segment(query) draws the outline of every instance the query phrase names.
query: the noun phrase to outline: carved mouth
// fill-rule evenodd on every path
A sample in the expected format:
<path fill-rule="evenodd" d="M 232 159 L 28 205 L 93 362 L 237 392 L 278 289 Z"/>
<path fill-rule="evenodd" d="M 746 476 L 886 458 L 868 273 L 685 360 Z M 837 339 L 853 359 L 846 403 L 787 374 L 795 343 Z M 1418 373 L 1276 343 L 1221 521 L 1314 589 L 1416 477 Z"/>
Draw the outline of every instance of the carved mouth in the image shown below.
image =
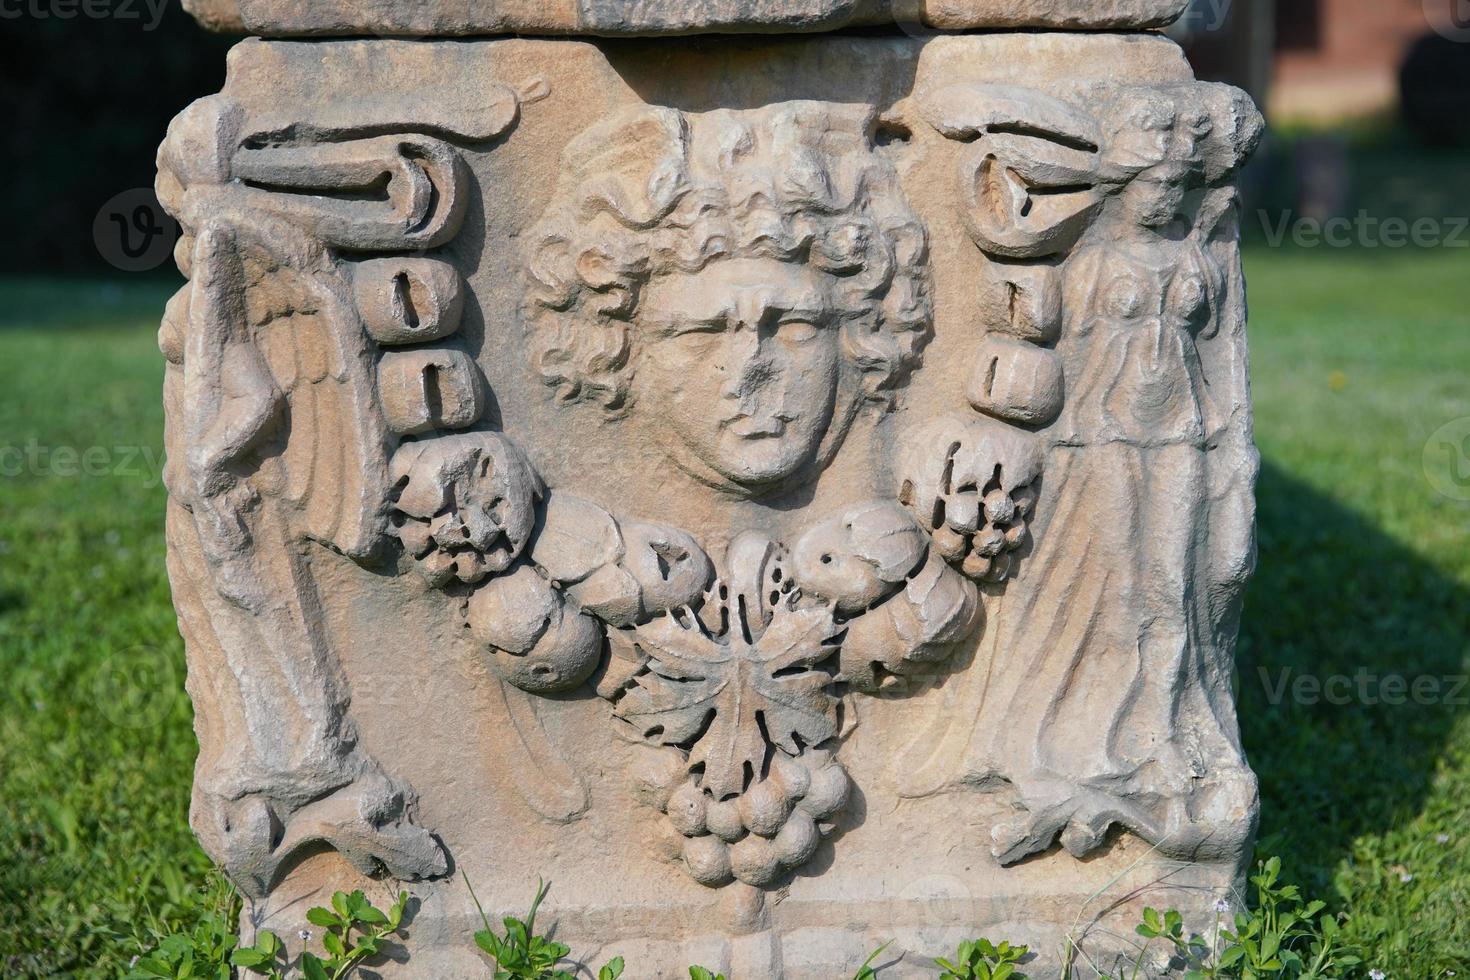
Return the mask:
<path fill-rule="evenodd" d="M 773 438 L 777 438 L 785 434 L 787 426 L 786 420 L 778 418 L 764 419 L 755 419 L 747 417 L 743 417 L 731 421 L 727 426 L 728 430 L 738 438 L 746 440 L 755 440 Z"/>

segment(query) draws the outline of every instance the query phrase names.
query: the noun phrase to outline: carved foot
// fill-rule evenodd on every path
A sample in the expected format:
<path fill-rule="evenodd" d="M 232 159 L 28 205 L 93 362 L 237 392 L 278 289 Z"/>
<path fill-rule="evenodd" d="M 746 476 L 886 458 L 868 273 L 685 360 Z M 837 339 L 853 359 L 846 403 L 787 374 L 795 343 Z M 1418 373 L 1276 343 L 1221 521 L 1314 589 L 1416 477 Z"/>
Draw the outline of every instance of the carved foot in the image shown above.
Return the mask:
<path fill-rule="evenodd" d="M 361 873 L 372 875 L 385 873 L 402 881 L 436 877 L 448 872 L 447 855 L 434 835 L 411 822 L 409 812 L 411 793 L 380 772 L 369 772 L 326 796 L 295 809 L 257 793 L 232 800 L 200 791 L 193 801 L 191 824 L 206 850 L 245 895 L 263 899 L 289 869 L 295 858 L 311 844 L 325 843 L 345 856 Z"/>

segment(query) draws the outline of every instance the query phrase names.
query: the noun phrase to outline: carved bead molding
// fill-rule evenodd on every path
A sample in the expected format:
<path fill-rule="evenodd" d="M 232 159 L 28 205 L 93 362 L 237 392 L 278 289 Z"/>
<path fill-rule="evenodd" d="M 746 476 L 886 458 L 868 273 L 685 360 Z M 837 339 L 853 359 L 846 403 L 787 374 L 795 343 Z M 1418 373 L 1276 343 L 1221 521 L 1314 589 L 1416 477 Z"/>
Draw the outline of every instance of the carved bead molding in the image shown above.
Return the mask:
<path fill-rule="evenodd" d="M 167 363 L 169 561 L 202 743 L 191 821 L 210 854 L 251 897 L 264 899 L 328 848 L 364 872 L 434 880 L 488 841 L 588 862 L 635 826 L 643 857 L 619 859 L 676 896 L 722 888 L 729 908 L 828 874 L 857 889 L 876 866 L 864 823 L 905 828 L 903 812 L 923 813 L 929 830 L 885 846 L 987 850 L 994 889 L 1020 860 L 1101 856 L 1131 833 L 1164 858 L 1236 868 L 1255 829 L 1255 782 L 1240 749 L 1227 679 L 1241 594 L 1252 563 L 1252 450 L 1233 178 L 1260 138 L 1261 118 L 1240 91 L 1192 81 L 1174 45 L 1154 36 L 1014 35 L 722 42 L 686 55 L 707 79 L 669 88 L 633 53 L 574 42 L 242 42 L 225 91 L 185 110 L 160 151 L 159 197 L 185 228 L 177 259 L 190 283 L 170 302 L 159 337 Z M 241 1 L 246 20 L 334 30 L 346 7 Z M 771 76 L 727 108 L 717 80 L 754 55 Z M 834 86 L 833 64 L 860 65 Z"/>

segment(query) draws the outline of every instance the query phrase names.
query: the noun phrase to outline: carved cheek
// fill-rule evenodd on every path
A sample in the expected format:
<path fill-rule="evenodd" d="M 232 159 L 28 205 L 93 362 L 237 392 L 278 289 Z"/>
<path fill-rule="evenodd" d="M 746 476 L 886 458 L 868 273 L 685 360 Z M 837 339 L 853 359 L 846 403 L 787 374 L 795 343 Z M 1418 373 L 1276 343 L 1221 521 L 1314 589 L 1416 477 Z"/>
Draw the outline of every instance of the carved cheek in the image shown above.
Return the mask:
<path fill-rule="evenodd" d="M 644 397 L 673 398 L 679 395 L 703 373 L 709 373 L 716 345 L 711 335 L 691 333 L 661 339 L 649 346 L 638 373 L 645 376 Z"/>
<path fill-rule="evenodd" d="M 771 381 L 778 394 L 780 414 L 792 421 L 802 420 L 824 426 L 829 417 L 831 405 L 835 397 L 839 355 L 837 332 L 828 330 L 809 342 L 796 347 L 780 348 L 771 352 Z"/>

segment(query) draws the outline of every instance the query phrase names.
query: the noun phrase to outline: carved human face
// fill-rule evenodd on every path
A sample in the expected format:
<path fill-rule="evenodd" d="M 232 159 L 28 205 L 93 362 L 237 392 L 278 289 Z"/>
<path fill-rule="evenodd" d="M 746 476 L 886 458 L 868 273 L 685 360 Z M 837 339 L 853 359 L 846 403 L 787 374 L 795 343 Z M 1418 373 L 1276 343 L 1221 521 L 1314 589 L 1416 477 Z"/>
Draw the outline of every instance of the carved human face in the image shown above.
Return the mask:
<path fill-rule="evenodd" d="M 1173 222 L 1182 210 L 1185 196 L 1184 182 L 1174 168 L 1165 165 L 1147 170 L 1130 182 L 1124 193 L 1124 207 L 1141 228 L 1161 228 Z"/>
<path fill-rule="evenodd" d="M 668 432 L 674 457 L 698 476 L 712 470 L 721 478 L 750 490 L 781 483 L 815 461 L 834 415 L 840 368 L 840 326 L 833 312 L 833 276 L 807 265 L 760 258 L 719 261 L 694 274 L 674 273 L 655 278 L 644 290 L 639 312 L 640 354 L 637 405 Z"/>

